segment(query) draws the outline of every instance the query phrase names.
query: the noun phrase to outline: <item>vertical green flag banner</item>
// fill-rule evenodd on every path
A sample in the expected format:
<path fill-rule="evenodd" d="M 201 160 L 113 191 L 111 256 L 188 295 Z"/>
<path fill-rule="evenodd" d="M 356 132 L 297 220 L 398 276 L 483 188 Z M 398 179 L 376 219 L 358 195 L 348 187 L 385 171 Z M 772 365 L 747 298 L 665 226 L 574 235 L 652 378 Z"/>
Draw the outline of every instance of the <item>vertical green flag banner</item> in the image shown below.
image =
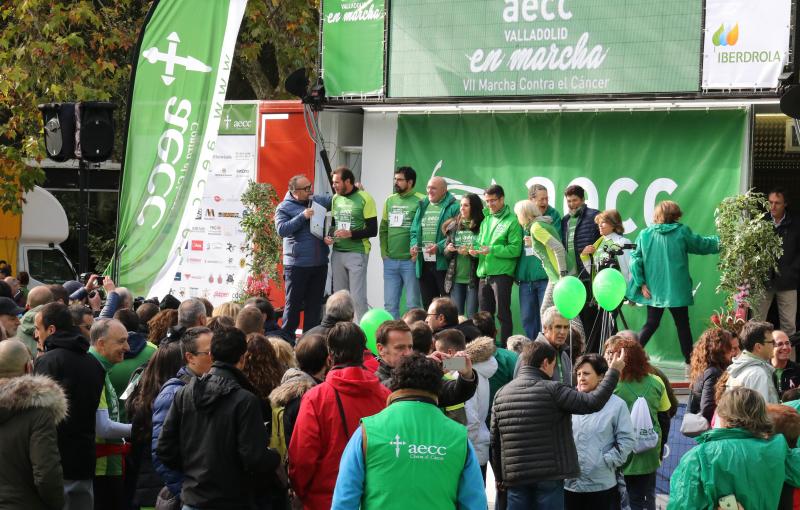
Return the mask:
<path fill-rule="evenodd" d="M 442 97 L 638 93 L 698 91 L 699 87 L 702 2 L 698 0 L 494 0 L 404 0 L 390 5 L 389 97 Z"/>
<path fill-rule="evenodd" d="M 115 272 L 118 276 L 118 284 L 125 285 L 136 295 L 147 295 L 154 281 L 174 272 L 181 259 L 181 244 L 189 233 L 189 228 L 201 201 L 217 135 L 237 37 L 247 0 L 164 0 L 154 4 L 142 32 L 138 57 L 132 81 L 132 92 L 120 203 Z"/>
<path fill-rule="evenodd" d="M 381 96 L 384 92 L 384 61 L 385 33 L 384 20 L 386 13 L 384 0 L 324 0 L 322 6 L 322 71 L 327 97 L 368 96 Z"/>
<path fill-rule="evenodd" d="M 638 233 L 651 222 L 656 202 L 667 199 L 677 201 L 685 212 L 681 221 L 697 233 L 705 235 L 715 234 L 714 210 L 722 198 L 738 193 L 747 116 L 744 110 L 675 112 L 636 112 L 466 115 L 399 115 L 396 143 L 396 165 L 410 165 L 418 172 L 418 182 L 424 183 L 434 174 L 445 178 L 453 194 L 478 193 L 494 182 L 504 187 L 507 206 L 526 198 L 528 186 L 537 183 L 547 186 L 551 204 L 561 211 L 565 210 L 563 191 L 569 184 L 579 184 L 586 190 L 588 206 L 599 209 L 618 209 L 625 223 L 627 237 L 635 242 Z M 716 295 L 718 256 L 694 256 L 690 257 L 690 271 L 697 289 L 694 306 L 690 307 L 692 331 L 695 338 L 710 324 L 709 317 L 723 303 L 723 296 Z M 682 361 L 674 324 L 667 313 L 662 320 L 660 328 L 647 347 L 651 356 L 660 361 Z M 631 329 L 639 330 L 645 322 L 645 308 L 624 305 L 623 312 Z M 516 286 L 512 305 L 516 332 L 521 332 Z"/>

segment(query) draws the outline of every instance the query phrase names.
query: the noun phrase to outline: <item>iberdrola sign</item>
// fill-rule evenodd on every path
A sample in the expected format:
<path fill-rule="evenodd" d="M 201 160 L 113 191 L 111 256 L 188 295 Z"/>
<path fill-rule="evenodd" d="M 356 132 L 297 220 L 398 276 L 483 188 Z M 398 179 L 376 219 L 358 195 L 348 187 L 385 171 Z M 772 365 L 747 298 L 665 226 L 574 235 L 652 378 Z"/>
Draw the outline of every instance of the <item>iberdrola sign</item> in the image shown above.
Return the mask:
<path fill-rule="evenodd" d="M 120 202 L 117 244 L 113 266 L 118 283 L 127 287 L 136 295 L 146 295 L 154 281 L 171 272 L 180 261 L 181 247 L 202 196 L 220 121 L 237 36 L 247 0 L 170 0 L 155 2 L 145 23 L 138 48 L 138 58 L 132 79 L 132 92 Z"/>

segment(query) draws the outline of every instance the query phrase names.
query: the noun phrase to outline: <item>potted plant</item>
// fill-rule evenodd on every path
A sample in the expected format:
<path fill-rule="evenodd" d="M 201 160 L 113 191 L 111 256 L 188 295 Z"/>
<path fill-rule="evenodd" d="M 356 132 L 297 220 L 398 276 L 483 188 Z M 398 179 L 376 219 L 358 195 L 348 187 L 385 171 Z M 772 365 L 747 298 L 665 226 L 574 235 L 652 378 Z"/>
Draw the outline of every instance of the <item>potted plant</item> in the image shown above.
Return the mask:
<path fill-rule="evenodd" d="M 278 271 L 282 246 L 280 237 L 277 233 L 274 220 L 275 212 L 278 201 L 277 193 L 271 184 L 250 181 L 246 190 L 241 197 L 245 210 L 240 221 L 240 225 L 246 236 L 246 246 L 245 251 L 249 259 L 248 265 L 250 273 L 239 294 L 239 298 L 243 301 L 251 297 L 263 297 L 268 299 L 273 286 L 279 286 Z"/>
<path fill-rule="evenodd" d="M 716 289 L 717 293 L 727 293 L 726 308 L 712 315 L 711 320 L 717 326 L 738 331 L 747 319 L 747 310 L 758 305 L 765 295 L 766 284 L 777 267 L 778 260 L 783 253 L 782 242 L 767 215 L 768 202 L 764 194 L 751 191 L 724 199 L 715 212 L 715 220 L 720 239 L 720 249 L 719 262 L 720 282 Z"/>

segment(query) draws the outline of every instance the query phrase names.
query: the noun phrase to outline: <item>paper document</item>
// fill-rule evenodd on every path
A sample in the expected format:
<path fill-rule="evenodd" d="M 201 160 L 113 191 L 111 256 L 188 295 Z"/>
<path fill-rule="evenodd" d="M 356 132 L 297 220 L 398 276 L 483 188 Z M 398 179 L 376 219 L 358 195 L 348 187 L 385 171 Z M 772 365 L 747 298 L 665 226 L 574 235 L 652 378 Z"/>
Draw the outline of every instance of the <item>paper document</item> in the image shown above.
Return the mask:
<path fill-rule="evenodd" d="M 310 228 L 311 234 L 321 240 L 325 237 L 325 223 L 327 211 L 324 207 L 316 202 L 312 201 L 311 203 L 311 207 L 314 213 L 310 220 Z"/>

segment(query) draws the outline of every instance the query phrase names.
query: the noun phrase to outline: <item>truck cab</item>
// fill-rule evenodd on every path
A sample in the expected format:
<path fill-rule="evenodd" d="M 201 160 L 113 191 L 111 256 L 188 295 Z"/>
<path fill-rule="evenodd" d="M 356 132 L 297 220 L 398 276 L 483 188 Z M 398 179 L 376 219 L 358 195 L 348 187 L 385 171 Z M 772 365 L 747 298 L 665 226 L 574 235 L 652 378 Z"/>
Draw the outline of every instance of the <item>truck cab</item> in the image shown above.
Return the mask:
<path fill-rule="evenodd" d="M 53 195 L 41 187 L 37 186 L 24 195 L 25 201 L 21 216 L 4 213 L 0 214 L 0 260 L 6 260 L 11 266 L 15 276 L 21 271 L 27 271 L 30 277 L 29 288 L 44 284 L 63 284 L 66 280 L 77 280 L 77 274 L 73 266 L 60 246 L 67 238 L 69 234 L 67 215 L 63 207 Z"/>

